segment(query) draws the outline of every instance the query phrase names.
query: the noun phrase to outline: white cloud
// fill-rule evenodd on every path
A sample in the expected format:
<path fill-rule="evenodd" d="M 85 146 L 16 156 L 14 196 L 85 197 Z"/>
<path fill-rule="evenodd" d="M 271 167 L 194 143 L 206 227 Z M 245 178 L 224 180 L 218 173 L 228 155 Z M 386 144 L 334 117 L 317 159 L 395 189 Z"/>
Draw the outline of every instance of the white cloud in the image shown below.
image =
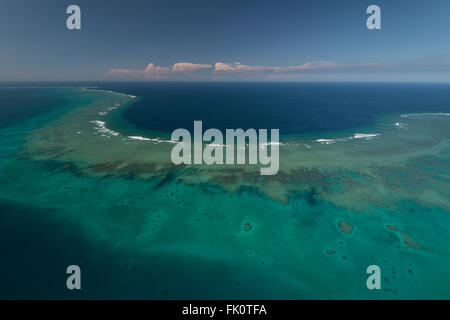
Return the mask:
<path fill-rule="evenodd" d="M 175 63 L 172 67 L 172 71 L 179 72 L 188 72 L 195 71 L 203 69 L 210 69 L 213 67 L 209 64 L 197 64 L 185 62 L 178 62 L 180 63 Z"/>
<path fill-rule="evenodd" d="M 130 76 L 135 78 L 154 79 L 167 79 L 173 77 L 174 73 L 183 72 L 188 73 L 193 72 L 204 69 L 209 69 L 213 66 L 206 64 L 198 64 L 183 62 L 175 63 L 171 68 L 167 67 L 156 66 L 152 63 L 148 64 L 144 70 L 136 69 L 112 69 L 107 72 L 107 75 L 112 76 Z"/>
<path fill-rule="evenodd" d="M 238 62 L 230 63 L 217 62 L 216 64 L 215 62 L 215 71 L 222 71 L 229 72 L 227 71 L 240 72 L 258 72 L 271 71 L 275 71 L 280 67 L 262 66 L 251 66 L 242 64 Z"/>
<path fill-rule="evenodd" d="M 107 75 L 125 75 L 134 77 L 139 78 L 160 79 L 165 77 L 170 70 L 166 67 L 162 67 L 156 66 L 152 63 L 149 63 L 146 67 L 146 68 L 142 70 L 132 69 L 112 69 L 107 72 Z"/>
<path fill-rule="evenodd" d="M 283 67 L 277 66 L 248 65 L 237 62 L 217 62 L 213 65 L 209 64 L 199 64 L 187 62 L 178 62 L 169 67 L 156 66 L 151 62 L 143 69 L 112 69 L 107 72 L 108 76 L 130 79 L 156 79 L 179 80 L 268 80 L 296 80 L 313 78 L 316 79 L 328 79 L 332 78 L 337 74 L 342 74 L 350 72 L 364 72 L 368 73 L 379 70 L 383 70 L 386 66 L 385 64 L 369 63 L 341 64 L 331 61 L 315 61 L 302 64 Z"/>
<path fill-rule="evenodd" d="M 219 62 L 215 63 L 215 71 L 222 72 L 222 71 L 227 72 L 299 72 L 309 70 L 332 69 L 336 68 L 340 66 L 334 62 L 330 61 L 320 61 L 316 62 L 310 62 L 300 65 L 290 66 L 286 67 L 274 66 L 261 66 L 257 65 L 255 66 L 245 65 L 238 62 L 231 63 L 227 63 Z"/>
<path fill-rule="evenodd" d="M 310 62 L 300 65 L 294 66 L 290 66 L 285 68 L 281 68 L 277 71 L 295 72 L 299 72 L 307 70 L 331 69 L 336 68 L 340 66 L 334 62 L 330 61 L 319 61 L 317 62 Z"/>

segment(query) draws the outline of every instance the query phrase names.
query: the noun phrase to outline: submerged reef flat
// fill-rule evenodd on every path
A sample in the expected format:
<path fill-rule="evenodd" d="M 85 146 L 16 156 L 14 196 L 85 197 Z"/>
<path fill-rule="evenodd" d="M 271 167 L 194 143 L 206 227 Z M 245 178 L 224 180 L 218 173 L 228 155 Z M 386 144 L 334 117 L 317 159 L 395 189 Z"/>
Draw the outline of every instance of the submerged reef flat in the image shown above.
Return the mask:
<path fill-rule="evenodd" d="M 449 169 L 448 159 L 450 131 L 450 115 L 441 113 L 433 114 L 416 114 L 385 117 L 370 128 L 361 128 L 377 133 L 330 133 L 330 138 L 320 139 L 285 137 L 280 146 L 280 171 L 274 176 L 260 176 L 260 165 L 174 165 L 170 157 L 174 142 L 168 138 L 153 136 L 146 137 L 123 133 L 108 122 L 109 115 L 117 109 L 125 108 L 137 97 L 106 91 L 97 91 L 99 99 L 91 104 L 75 109 L 47 126 L 33 131 L 26 138 L 21 157 L 46 161 L 57 161 L 64 167 L 74 167 L 85 175 L 112 177 L 118 176 L 149 179 L 160 179 L 163 185 L 168 178 L 194 184 L 211 183 L 233 193 L 244 187 L 251 187 L 282 203 L 288 203 L 290 197 L 302 192 L 307 192 L 312 202 L 318 197 L 335 204 L 359 211 L 365 210 L 372 205 L 382 206 L 413 196 L 425 205 L 432 206 L 438 202 L 445 210 L 450 210 L 448 187 Z M 420 182 L 427 184 L 426 190 L 418 193 L 415 183 Z M 441 175 L 434 174 L 440 170 Z"/>
<path fill-rule="evenodd" d="M 280 168 L 277 175 L 261 177 L 258 165 L 173 165 L 170 156 L 174 144 L 167 136 L 149 132 L 145 134 L 115 125 L 112 116 L 140 98 L 108 91 L 88 91 L 79 89 L 78 95 L 95 95 L 94 101 L 74 107 L 55 119 L 24 132 L 24 137 L 14 158 L 4 162 L 0 171 L 1 193 L 5 198 L 46 208 L 80 228 L 82 235 L 97 246 L 127 252 L 116 259 L 122 259 L 127 276 L 117 278 L 130 280 L 144 269 L 154 282 L 133 297 L 160 298 L 370 298 L 450 298 L 450 247 L 450 117 L 444 114 L 386 115 L 369 127 L 322 134 L 316 137 L 283 136 L 280 147 Z M 375 292 L 366 289 L 366 267 L 373 264 L 380 265 L 382 272 L 382 290 Z M 218 282 L 211 290 L 213 280 Z"/>

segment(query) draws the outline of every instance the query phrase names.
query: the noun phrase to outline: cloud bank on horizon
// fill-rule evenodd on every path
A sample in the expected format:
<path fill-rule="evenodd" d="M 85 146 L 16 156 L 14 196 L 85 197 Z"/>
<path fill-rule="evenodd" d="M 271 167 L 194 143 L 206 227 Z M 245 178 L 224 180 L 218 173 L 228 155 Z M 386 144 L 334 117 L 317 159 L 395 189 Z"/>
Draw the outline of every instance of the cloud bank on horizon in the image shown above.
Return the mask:
<path fill-rule="evenodd" d="M 217 62 L 213 64 L 199 64 L 187 62 L 178 62 L 169 67 L 157 66 L 150 62 L 144 69 L 134 69 L 118 68 L 110 69 L 106 74 L 110 79 L 133 80 L 221 80 L 301 80 L 303 75 L 314 76 L 320 79 L 332 79 L 336 73 L 349 72 L 364 72 L 373 71 L 377 69 L 383 68 L 384 64 L 368 62 L 353 64 L 341 64 L 331 61 L 315 61 L 298 65 L 294 65 L 285 67 L 277 66 L 249 65 L 236 62 Z"/>

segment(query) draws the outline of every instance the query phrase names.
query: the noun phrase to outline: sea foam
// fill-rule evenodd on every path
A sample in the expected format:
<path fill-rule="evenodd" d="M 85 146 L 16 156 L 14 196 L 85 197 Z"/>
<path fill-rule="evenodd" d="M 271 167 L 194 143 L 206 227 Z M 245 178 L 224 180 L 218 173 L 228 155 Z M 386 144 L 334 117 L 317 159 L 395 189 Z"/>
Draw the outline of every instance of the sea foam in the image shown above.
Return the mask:
<path fill-rule="evenodd" d="M 104 136 L 110 136 L 108 135 L 117 136 L 119 135 L 119 133 L 106 127 L 106 123 L 104 121 L 96 120 L 92 120 L 94 121 L 90 121 L 90 122 L 95 124 L 95 129 Z"/>

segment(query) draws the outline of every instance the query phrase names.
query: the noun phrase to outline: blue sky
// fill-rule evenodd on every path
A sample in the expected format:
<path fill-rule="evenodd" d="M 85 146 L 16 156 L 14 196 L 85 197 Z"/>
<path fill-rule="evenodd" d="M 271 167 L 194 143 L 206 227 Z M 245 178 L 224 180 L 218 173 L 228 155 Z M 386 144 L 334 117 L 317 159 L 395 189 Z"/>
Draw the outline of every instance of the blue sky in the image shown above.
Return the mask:
<path fill-rule="evenodd" d="M 43 80 L 213 80 L 373 81 L 450 81 L 450 0 L 392 0 L 386 1 L 368 0 L 317 0 L 273 1 L 258 0 L 224 1 L 170 0 L 159 1 L 49 0 L 0 0 L 0 81 Z M 368 30 L 366 26 L 366 9 L 371 3 L 381 7 L 382 30 Z M 66 27 L 66 8 L 73 3 L 81 7 L 81 30 L 69 31 Z"/>

